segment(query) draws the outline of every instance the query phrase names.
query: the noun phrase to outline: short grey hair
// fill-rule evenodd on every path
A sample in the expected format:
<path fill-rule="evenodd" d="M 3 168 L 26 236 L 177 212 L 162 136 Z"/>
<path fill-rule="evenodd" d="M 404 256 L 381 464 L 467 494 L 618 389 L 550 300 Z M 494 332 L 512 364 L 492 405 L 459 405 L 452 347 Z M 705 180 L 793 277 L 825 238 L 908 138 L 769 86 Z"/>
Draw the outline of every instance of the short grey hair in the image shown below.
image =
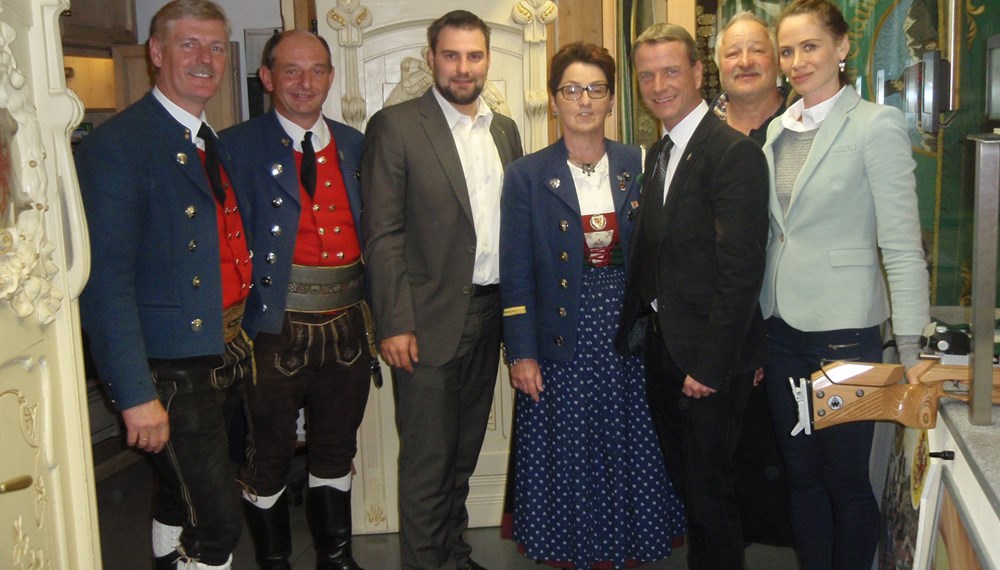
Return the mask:
<path fill-rule="evenodd" d="M 217 4 L 211 0 L 172 0 L 159 9 L 151 20 L 149 37 L 154 38 L 161 43 L 165 41 L 172 25 L 175 21 L 183 19 L 192 19 L 206 21 L 222 21 L 225 31 L 227 42 L 231 35 L 231 26 L 223 9 Z"/>
<path fill-rule="evenodd" d="M 731 18 L 717 35 L 715 48 L 714 59 L 717 66 L 721 65 L 720 54 L 725 33 L 738 22 L 752 22 L 761 25 L 767 32 L 772 49 L 772 53 L 776 60 L 777 45 L 775 32 L 771 26 L 763 19 L 749 11 L 743 11 L 735 15 Z"/>

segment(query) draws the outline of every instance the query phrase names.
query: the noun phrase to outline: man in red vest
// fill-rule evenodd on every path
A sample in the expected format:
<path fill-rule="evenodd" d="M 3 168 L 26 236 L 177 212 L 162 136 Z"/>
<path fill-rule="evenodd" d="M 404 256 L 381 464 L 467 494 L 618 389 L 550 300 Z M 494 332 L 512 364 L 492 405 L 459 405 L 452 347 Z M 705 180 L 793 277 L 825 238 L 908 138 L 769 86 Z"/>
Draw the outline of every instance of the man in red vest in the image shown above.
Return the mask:
<path fill-rule="evenodd" d="M 175 0 L 164 5 L 152 19 L 149 55 L 157 74 L 154 89 L 86 137 L 74 156 L 88 221 L 92 259 L 91 275 L 80 301 L 81 316 L 96 368 L 127 428 L 126 443 L 151 453 L 157 479 L 152 536 L 156 568 L 229 568 L 242 526 L 236 477 L 227 451 L 226 410 L 238 400 L 242 385 L 252 377 L 251 342 L 241 328 L 241 317 L 251 285 L 251 261 L 242 216 L 246 211 L 244 197 L 229 184 L 230 162 L 203 114 L 206 103 L 214 95 L 227 68 L 230 28 L 223 10 L 209 0 Z"/>
<path fill-rule="evenodd" d="M 371 319 L 367 305 L 360 237 L 360 160 L 363 134 L 353 128 L 322 117 L 322 107 L 335 77 L 329 48 L 324 39 L 305 31 L 295 30 L 274 35 L 265 46 L 259 77 L 272 98 L 272 111 L 221 133 L 234 158 L 234 181 L 249 195 L 255 259 L 254 286 L 248 301 L 245 329 L 254 337 L 258 381 L 246 390 L 247 427 L 246 460 L 240 479 L 246 484 L 244 510 L 255 545 L 256 558 L 261 568 L 288 568 L 291 549 L 287 492 L 284 483 L 295 450 L 298 410 L 305 407 L 308 449 L 308 518 L 320 568 L 348 570 L 359 569 L 351 554 L 351 468 L 356 449 L 356 435 L 367 401 L 373 354 L 368 335 Z"/>

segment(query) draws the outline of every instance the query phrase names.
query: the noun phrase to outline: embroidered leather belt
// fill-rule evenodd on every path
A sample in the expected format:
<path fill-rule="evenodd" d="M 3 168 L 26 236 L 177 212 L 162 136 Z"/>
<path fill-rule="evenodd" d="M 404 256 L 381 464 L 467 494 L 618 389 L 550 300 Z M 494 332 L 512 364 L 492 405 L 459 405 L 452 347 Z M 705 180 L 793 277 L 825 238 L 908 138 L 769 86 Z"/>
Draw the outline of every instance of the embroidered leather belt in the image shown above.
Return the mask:
<path fill-rule="evenodd" d="M 224 340 L 227 344 L 234 340 L 240 334 L 242 319 L 245 307 L 245 300 L 243 300 L 223 310 L 223 330 Z"/>
<path fill-rule="evenodd" d="M 359 260 L 349 265 L 333 267 L 314 267 L 292 264 L 287 297 L 286 310 L 304 312 L 329 312 L 349 307 L 365 299 L 364 270 L 363 263 Z"/>

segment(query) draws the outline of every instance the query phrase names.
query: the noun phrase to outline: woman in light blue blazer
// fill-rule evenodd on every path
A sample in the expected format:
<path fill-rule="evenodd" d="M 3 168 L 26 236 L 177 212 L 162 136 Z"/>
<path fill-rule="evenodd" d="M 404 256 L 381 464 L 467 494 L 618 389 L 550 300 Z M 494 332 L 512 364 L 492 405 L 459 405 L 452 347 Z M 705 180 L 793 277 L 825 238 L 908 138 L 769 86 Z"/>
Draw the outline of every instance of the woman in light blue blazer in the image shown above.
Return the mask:
<path fill-rule="evenodd" d="M 837 360 L 881 361 L 881 325 L 889 318 L 904 365 L 916 362 L 921 330 L 928 321 L 928 276 L 921 243 L 911 148 L 900 111 L 864 101 L 852 88 L 843 63 L 849 52 L 848 25 L 839 9 L 827 0 L 796 0 L 781 13 L 776 24 L 780 69 L 801 99 L 770 124 L 764 151 L 770 166 L 770 234 L 761 303 L 768 330 L 770 356 L 765 383 L 780 446 L 789 473 L 790 501 L 796 550 L 805 569 L 869 569 L 878 543 L 880 513 L 869 482 L 868 465 L 874 422 L 850 423 L 795 437 L 789 435 L 798 418 L 788 379 L 807 377 L 826 363 Z"/>
<path fill-rule="evenodd" d="M 514 162 L 506 168 L 501 205 L 500 262 L 505 348 L 516 393 L 514 459 L 514 537 L 528 558 L 584 569 L 600 564 L 621 569 L 631 562 L 653 561 L 670 555 L 672 538 L 683 534 L 683 509 L 668 480 L 646 399 L 642 365 L 638 357 L 621 357 L 612 346 L 622 305 L 630 240 L 637 220 L 641 170 L 640 150 L 605 139 L 603 126 L 613 107 L 616 63 L 604 48 L 578 42 L 563 47 L 553 57 L 548 87 L 553 114 L 558 117 L 563 137 L 550 146 Z"/>

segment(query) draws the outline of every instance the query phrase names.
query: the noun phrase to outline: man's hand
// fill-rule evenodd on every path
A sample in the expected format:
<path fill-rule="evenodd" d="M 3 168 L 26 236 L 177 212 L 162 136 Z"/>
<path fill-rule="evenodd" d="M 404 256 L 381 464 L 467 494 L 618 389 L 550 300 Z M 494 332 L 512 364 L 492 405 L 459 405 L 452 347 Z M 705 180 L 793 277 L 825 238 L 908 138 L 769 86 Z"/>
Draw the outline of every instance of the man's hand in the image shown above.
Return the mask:
<path fill-rule="evenodd" d="M 380 352 L 383 358 L 390 366 L 405 369 L 408 373 L 413 373 L 413 363 L 419 362 L 418 356 L 419 352 L 416 337 L 414 333 L 410 332 L 383 339 L 380 344 Z"/>
<path fill-rule="evenodd" d="M 127 429 L 126 442 L 129 446 L 133 446 L 147 452 L 158 453 L 163 449 L 169 440 L 170 432 L 168 414 L 159 400 L 156 399 L 121 411 Z"/>
<path fill-rule="evenodd" d="M 685 378 L 682 391 L 685 395 L 697 399 L 715 394 L 716 390 L 702 384 L 689 375 Z"/>
<path fill-rule="evenodd" d="M 510 374 L 512 386 L 530 396 L 535 402 L 539 402 L 539 393 L 544 391 L 543 383 L 539 365 L 536 359 L 519 359 L 511 369 Z"/>

